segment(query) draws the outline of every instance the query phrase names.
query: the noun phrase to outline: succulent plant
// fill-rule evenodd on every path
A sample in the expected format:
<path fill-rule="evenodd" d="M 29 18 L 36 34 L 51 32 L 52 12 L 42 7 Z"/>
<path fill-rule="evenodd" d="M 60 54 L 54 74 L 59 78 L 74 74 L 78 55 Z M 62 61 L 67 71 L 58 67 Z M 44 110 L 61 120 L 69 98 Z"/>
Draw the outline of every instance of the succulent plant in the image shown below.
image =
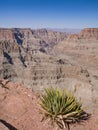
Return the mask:
<path fill-rule="evenodd" d="M 69 128 L 69 124 L 79 122 L 88 118 L 88 114 L 83 110 L 82 109 L 82 104 L 76 100 L 76 99 L 72 93 L 67 94 L 66 90 L 61 90 L 57 88 L 55 89 L 51 87 L 52 88 L 47 88 L 45 89 L 45 93 L 41 94 L 41 102 L 40 104 L 42 108 L 42 113 L 43 113 L 45 118 L 50 118 L 52 122 L 57 124 L 60 128 L 64 128 L 66 127 L 69 129 L 67 130 L 71 129 Z"/>

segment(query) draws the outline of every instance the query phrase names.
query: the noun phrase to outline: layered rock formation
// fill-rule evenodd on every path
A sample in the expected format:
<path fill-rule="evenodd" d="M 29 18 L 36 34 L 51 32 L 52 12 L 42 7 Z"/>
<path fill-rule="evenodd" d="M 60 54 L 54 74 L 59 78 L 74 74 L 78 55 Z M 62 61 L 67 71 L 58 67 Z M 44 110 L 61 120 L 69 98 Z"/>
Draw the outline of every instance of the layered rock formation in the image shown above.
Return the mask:
<path fill-rule="evenodd" d="M 98 29 L 85 29 L 79 34 L 75 34 L 70 36 L 65 40 L 61 42 L 56 47 L 55 45 L 54 49 L 57 56 L 58 54 L 67 59 L 68 59 L 77 69 L 79 65 L 84 71 L 80 71 L 83 73 L 87 73 L 86 77 L 89 81 L 90 82 L 84 85 L 85 81 L 83 80 L 82 79 L 82 83 L 77 83 L 81 80 L 79 78 L 78 82 L 74 80 L 79 77 L 77 74 L 77 78 L 70 80 L 74 82 L 70 85 L 71 87 L 71 89 L 73 85 L 75 88 L 77 88 L 76 93 L 82 95 L 85 97 L 85 93 L 88 97 L 89 94 L 91 98 L 92 96 L 93 102 L 98 102 L 98 95 L 97 97 L 98 89 L 97 85 L 98 83 L 98 79 L 94 77 L 98 77 L 98 44 L 98 38 L 97 40 L 98 33 Z M 81 72 L 79 75 L 81 76 Z M 75 71 L 77 71 L 76 68 Z M 79 86 L 77 87 L 75 87 L 75 86 Z M 78 89 L 78 93 L 77 92 Z M 69 74 L 69 71 L 68 72 Z M 79 85 L 80 84 L 82 85 Z"/>
<path fill-rule="evenodd" d="M 98 29 L 96 28 L 87 28 L 83 30 L 82 30 L 80 34 L 80 38 L 87 39 L 89 39 L 98 40 Z"/>
<path fill-rule="evenodd" d="M 11 29 L 2 29 L 4 28 L 0 29 L 0 41 L 6 41 L 4 40 L 11 41 L 13 42 L 14 41 L 14 37 L 13 30 Z"/>
<path fill-rule="evenodd" d="M 2 35 L 0 41 L 0 76 L 3 78 L 14 81 L 15 82 L 17 81 L 22 83 L 26 86 L 31 87 L 35 90 L 40 91 L 38 90 L 43 90 L 43 88 L 51 86 L 56 87 L 62 87 L 62 88 L 66 86 L 68 89 L 74 91 L 74 92 L 87 106 L 86 100 L 88 101 L 88 105 L 92 103 L 92 107 L 96 101 L 97 104 L 98 100 L 98 89 L 97 85 L 98 81 L 98 46 L 97 42 L 98 42 L 97 38 L 98 34 L 98 29 L 84 29 L 80 34 L 74 35 L 66 35 L 66 33 L 63 33 L 51 31 L 44 29 L 35 30 L 27 29 L 19 29 L 15 28 L 13 29 L 9 29 L 12 36 L 12 37 L 7 38 L 6 35 Z M 4 34 L 6 34 L 7 32 L 6 29 L 3 29 L 5 33 Z M 1 34 L 3 34 L 2 29 L 1 28 Z M 12 40 L 8 40 L 10 39 L 12 38 Z"/>
<path fill-rule="evenodd" d="M 69 41 L 74 40 L 74 41 L 83 40 L 83 39 L 86 40 L 91 41 L 89 40 L 94 41 L 98 40 L 98 28 L 86 28 L 84 29 L 79 33 L 81 34 L 76 34 L 70 35 L 68 39 Z"/>
<path fill-rule="evenodd" d="M 63 40 L 67 37 L 66 33 L 62 33 L 58 32 L 48 31 L 45 29 L 34 30 L 28 29 L 23 29 L 13 28 L 15 29 L 9 29 L 11 33 L 12 31 L 13 38 L 10 42 L 10 40 L 6 38 L 6 35 L 3 35 L 1 39 L 0 40 L 0 56 L 1 54 L 0 63 L 0 74 L 3 78 L 7 79 L 7 78 L 12 80 L 17 81 L 17 80 L 24 83 L 29 84 L 29 86 L 33 86 L 33 84 L 37 85 L 35 84 L 42 85 L 36 81 L 38 83 L 35 83 L 35 79 L 41 80 L 41 76 L 43 79 L 47 79 L 47 83 L 45 84 L 48 84 L 47 74 L 46 69 L 48 71 L 49 71 L 49 67 L 46 65 L 50 64 L 51 67 L 52 63 L 50 62 L 52 62 L 55 64 L 53 65 L 54 67 L 56 63 L 55 62 L 55 58 L 51 58 L 53 57 L 47 54 L 50 53 L 52 53 L 52 49 L 51 48 L 59 42 Z M 1 29 L 2 34 L 4 32 L 6 33 L 4 34 L 8 33 L 7 35 L 9 35 L 8 28 L 6 29 Z M 42 76 L 43 71 L 44 71 L 45 75 Z M 51 79 L 51 76 L 49 76 L 49 79 Z M 42 81 L 41 81 L 41 82 L 45 83 Z M 55 71 L 57 70 L 52 70 Z M 44 70 L 45 68 L 46 70 Z M 49 60 L 50 59 L 52 60 Z M 35 77 L 36 75 L 36 78 Z M 3 30 L 3 32 L 2 31 Z"/>

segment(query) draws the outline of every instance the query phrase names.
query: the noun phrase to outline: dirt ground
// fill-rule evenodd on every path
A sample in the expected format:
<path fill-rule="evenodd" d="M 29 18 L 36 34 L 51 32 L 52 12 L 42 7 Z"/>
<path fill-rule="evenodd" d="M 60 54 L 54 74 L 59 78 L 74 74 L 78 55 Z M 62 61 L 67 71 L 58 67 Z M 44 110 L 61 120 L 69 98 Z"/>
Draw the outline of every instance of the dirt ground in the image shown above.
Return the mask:
<path fill-rule="evenodd" d="M 14 83 L 8 82 L 6 86 L 8 87 L 6 88 L 4 88 L 0 87 L 0 130 L 59 130 L 58 127 L 54 127 L 50 125 L 48 121 L 46 120 L 42 122 L 42 116 L 40 113 L 40 108 L 41 110 L 38 99 L 38 94 L 33 93 L 32 90 L 33 89 L 27 88 L 18 83 Z M 80 124 L 75 124 L 70 126 L 70 130 L 98 130 L 98 115 L 96 114 L 95 114 L 96 112 L 94 113 L 92 114 L 90 119 Z M 95 111 L 97 111 L 98 111 L 98 109 L 96 106 Z M 4 84 L 7 82 L 2 80 Z"/>

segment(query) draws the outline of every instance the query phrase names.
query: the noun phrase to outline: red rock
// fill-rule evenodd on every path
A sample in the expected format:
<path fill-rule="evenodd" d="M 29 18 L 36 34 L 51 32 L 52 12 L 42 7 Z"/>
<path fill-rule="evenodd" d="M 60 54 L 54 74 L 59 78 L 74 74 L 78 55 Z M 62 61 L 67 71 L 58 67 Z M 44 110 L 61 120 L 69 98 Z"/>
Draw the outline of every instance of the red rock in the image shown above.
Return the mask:
<path fill-rule="evenodd" d="M 13 33 L 12 29 L 0 29 L 0 41 L 2 41 L 7 40 L 8 42 L 8 40 L 12 42 L 13 42 L 15 38 Z"/>
<path fill-rule="evenodd" d="M 83 29 L 79 34 L 73 34 L 68 37 L 69 42 L 70 41 L 75 40 L 76 41 L 81 39 L 81 40 L 85 39 L 83 40 L 98 40 L 98 28 L 85 28 L 87 29 Z"/>
<path fill-rule="evenodd" d="M 18 130 L 55 130 L 58 128 L 54 127 L 54 128 L 49 124 L 47 120 L 46 120 L 42 122 L 41 121 L 42 116 L 41 116 L 40 112 L 41 108 L 40 109 L 39 101 L 38 97 L 36 93 L 32 92 L 32 89 L 24 87 L 24 86 L 18 83 L 14 83 L 8 82 L 7 87 L 9 88 L 8 90 L 4 88 L 0 87 L 0 119 L 3 120 L 8 123 L 12 126 L 16 128 Z M 71 129 L 74 130 L 84 130 L 82 129 L 91 130 L 98 130 L 98 115 L 93 114 L 90 120 L 84 122 L 83 125 L 79 124 L 73 125 L 71 125 Z M 0 125 L 0 130 L 7 130 L 7 128 L 1 122 Z M 98 111 L 97 107 L 96 106 L 95 110 Z M 7 83 L 3 80 L 2 81 L 3 83 Z M 59 128 L 58 130 L 60 130 Z"/>

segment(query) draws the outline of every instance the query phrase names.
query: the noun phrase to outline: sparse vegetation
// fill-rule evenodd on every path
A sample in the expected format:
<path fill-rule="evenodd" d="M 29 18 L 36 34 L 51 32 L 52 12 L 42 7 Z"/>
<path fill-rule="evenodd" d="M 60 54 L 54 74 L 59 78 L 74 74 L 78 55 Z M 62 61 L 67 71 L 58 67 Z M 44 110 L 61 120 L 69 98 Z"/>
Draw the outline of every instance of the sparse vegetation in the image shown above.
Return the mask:
<path fill-rule="evenodd" d="M 47 88 L 46 90 L 45 88 L 45 93 L 43 94 L 41 94 L 41 103 L 40 103 L 42 108 L 42 112 L 44 115 L 45 119 L 48 118 L 52 121 L 53 125 L 55 122 L 59 127 L 63 129 L 64 128 L 66 127 L 68 130 L 70 129 L 69 125 L 72 123 L 80 122 L 80 121 L 88 119 L 89 116 L 88 115 L 83 109 L 82 111 L 82 104 L 76 100 L 76 99 L 72 93 L 67 94 L 66 90 L 63 90 L 63 91 L 57 88 L 58 89 L 51 88 Z"/>
<path fill-rule="evenodd" d="M 9 88 L 6 86 L 9 81 L 7 81 L 6 80 L 5 85 L 1 79 L 0 82 L 0 87 L 7 89 Z"/>

